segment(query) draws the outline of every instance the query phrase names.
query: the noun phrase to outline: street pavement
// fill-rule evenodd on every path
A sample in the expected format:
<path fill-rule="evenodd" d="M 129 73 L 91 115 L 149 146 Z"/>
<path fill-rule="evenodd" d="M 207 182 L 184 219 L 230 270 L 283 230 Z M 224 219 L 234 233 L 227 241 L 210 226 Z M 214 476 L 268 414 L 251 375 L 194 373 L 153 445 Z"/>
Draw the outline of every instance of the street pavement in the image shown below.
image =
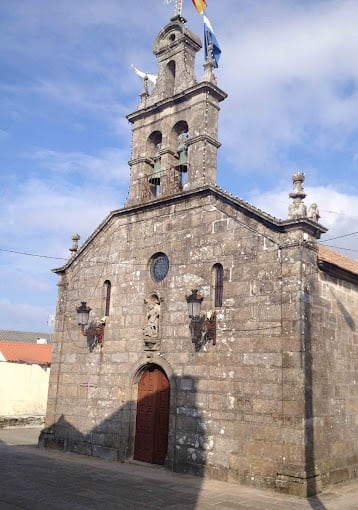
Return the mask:
<path fill-rule="evenodd" d="M 22 428 L 0 429 L 0 510 L 40 510 L 44 509 L 57 510 L 143 510 L 157 509 L 180 510 L 314 510 L 358 510 L 358 481 L 331 486 L 316 498 L 302 499 L 265 490 L 190 476 L 171 472 L 162 467 L 132 462 L 120 463 L 54 450 L 41 449 L 36 446 L 40 428 Z"/>

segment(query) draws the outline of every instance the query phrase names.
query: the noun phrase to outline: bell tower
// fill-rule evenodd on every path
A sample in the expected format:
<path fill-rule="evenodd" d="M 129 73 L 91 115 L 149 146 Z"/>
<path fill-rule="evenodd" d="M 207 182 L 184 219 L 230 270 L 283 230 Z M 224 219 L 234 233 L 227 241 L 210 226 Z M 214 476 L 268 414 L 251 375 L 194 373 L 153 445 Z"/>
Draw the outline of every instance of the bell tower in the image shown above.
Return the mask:
<path fill-rule="evenodd" d="M 126 117 L 132 125 L 132 155 L 129 164 L 131 168 L 129 206 L 135 205 L 162 198 L 209 184 L 216 184 L 217 149 L 221 146 L 217 139 L 219 103 L 228 96 L 216 84 L 216 79 L 213 72 L 214 65 L 210 55 L 204 66 L 205 70 L 203 78 L 198 82 L 195 75 L 195 55 L 202 47 L 200 39 L 186 27 L 186 20 L 180 15 L 176 15 L 159 33 L 154 42 L 153 50 L 158 62 L 158 74 L 154 87 L 150 91 L 148 75 L 144 75 L 141 99 L 136 111 Z"/>

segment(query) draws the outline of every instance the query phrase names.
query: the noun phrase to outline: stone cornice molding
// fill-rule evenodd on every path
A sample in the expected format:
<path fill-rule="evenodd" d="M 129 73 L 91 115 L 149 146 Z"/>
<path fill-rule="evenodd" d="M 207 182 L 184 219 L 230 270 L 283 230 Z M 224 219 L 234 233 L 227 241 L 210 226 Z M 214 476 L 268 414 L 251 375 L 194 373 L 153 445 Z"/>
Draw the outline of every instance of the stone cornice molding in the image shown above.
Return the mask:
<path fill-rule="evenodd" d="M 152 116 L 155 111 L 160 111 L 186 101 L 191 98 L 201 93 L 209 93 L 218 101 L 223 101 L 227 96 L 227 94 L 214 84 L 206 81 L 198 83 L 182 92 L 168 98 L 163 99 L 148 106 L 140 109 L 126 116 L 127 120 L 132 123 L 148 116 Z M 150 101 L 151 96 L 149 96 L 147 101 Z"/>
<path fill-rule="evenodd" d="M 151 159 L 145 156 L 140 156 L 142 157 L 135 158 L 128 161 L 128 163 L 130 166 L 141 163 L 145 163 L 149 164 L 153 166 L 153 159 Z"/>
<path fill-rule="evenodd" d="M 334 277 L 348 281 L 354 284 L 358 285 L 358 275 L 332 263 L 322 260 L 318 259 L 318 266 L 320 270 Z"/>
<path fill-rule="evenodd" d="M 221 148 L 221 143 L 217 140 L 207 134 L 202 134 L 192 137 L 190 137 L 187 142 L 188 147 L 199 142 L 204 141 L 208 142 L 217 148 Z"/>
<path fill-rule="evenodd" d="M 248 203 L 226 192 L 217 186 L 209 184 L 193 189 L 147 202 L 134 205 L 130 205 L 110 212 L 103 221 L 78 250 L 63 266 L 52 270 L 55 274 L 61 274 L 76 261 L 91 243 L 97 235 L 101 232 L 111 219 L 117 216 L 130 215 L 137 215 L 138 213 L 169 206 L 176 203 L 186 201 L 200 197 L 210 196 L 216 199 L 220 202 L 226 204 L 263 224 L 276 233 L 285 233 L 295 230 L 305 232 L 318 238 L 321 233 L 327 232 L 326 228 L 307 218 L 303 218 L 295 220 L 281 220 L 276 218 Z"/>

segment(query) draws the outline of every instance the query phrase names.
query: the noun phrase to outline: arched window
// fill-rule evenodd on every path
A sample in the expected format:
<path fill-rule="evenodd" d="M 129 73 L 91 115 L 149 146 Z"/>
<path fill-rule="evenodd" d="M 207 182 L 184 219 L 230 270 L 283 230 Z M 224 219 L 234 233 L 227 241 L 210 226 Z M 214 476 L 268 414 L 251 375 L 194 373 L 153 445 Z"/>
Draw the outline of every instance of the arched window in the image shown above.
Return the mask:
<path fill-rule="evenodd" d="M 152 161 L 149 170 L 148 181 L 150 185 L 151 190 L 150 190 L 153 197 L 158 197 L 159 195 L 161 179 L 161 152 L 160 154 L 162 139 L 162 133 L 159 131 L 153 131 L 147 140 L 146 148 L 146 152 L 148 160 Z"/>
<path fill-rule="evenodd" d="M 212 271 L 212 277 L 213 303 L 214 307 L 221 307 L 223 302 L 223 289 L 224 275 L 224 271 L 223 267 L 219 262 L 213 266 Z"/>
<path fill-rule="evenodd" d="M 188 145 L 189 133 L 189 128 L 188 123 L 184 120 L 179 120 L 172 128 L 170 136 L 170 145 L 175 155 L 172 160 L 172 164 L 175 170 L 175 181 L 176 191 L 181 191 L 188 180 L 187 178 L 187 174 L 189 167 Z"/>
<path fill-rule="evenodd" d="M 104 307 L 103 305 L 104 316 L 109 316 L 110 308 L 111 287 L 111 282 L 107 279 L 104 283 L 103 290 L 103 301 Z"/>

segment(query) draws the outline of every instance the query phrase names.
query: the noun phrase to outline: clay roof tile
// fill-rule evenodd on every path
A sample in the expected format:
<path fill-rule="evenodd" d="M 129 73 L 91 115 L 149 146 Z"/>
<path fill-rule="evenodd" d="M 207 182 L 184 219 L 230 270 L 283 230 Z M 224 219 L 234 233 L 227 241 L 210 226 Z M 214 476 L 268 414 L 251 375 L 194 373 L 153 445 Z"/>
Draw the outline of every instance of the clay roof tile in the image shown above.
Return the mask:
<path fill-rule="evenodd" d="M 32 364 L 50 364 L 51 362 L 52 346 L 47 344 L 34 344 L 22 342 L 8 342 L 4 341 L 0 343 L 0 353 L 5 360 L 5 361 Z"/>
<path fill-rule="evenodd" d="M 326 262 L 356 275 L 358 275 L 358 262 L 347 257 L 323 245 L 319 244 L 318 247 L 319 248 L 318 253 L 318 261 Z"/>

